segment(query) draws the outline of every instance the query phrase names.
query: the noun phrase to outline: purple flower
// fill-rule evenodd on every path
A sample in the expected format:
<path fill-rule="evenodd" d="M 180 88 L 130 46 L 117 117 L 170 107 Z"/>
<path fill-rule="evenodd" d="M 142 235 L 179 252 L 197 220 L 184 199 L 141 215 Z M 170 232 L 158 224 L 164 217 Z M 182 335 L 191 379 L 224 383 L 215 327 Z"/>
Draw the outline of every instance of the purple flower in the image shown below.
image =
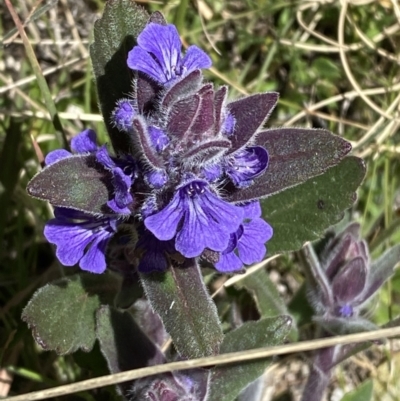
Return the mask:
<path fill-rule="evenodd" d="M 139 272 L 144 273 L 150 273 L 156 271 L 165 271 L 169 266 L 167 254 L 172 254 L 176 252 L 174 246 L 173 241 L 159 241 L 152 233 L 147 230 L 144 230 L 136 246 L 136 250 L 142 254 L 140 260 L 138 267 Z"/>
<path fill-rule="evenodd" d="M 132 97 L 120 99 L 111 115 L 112 124 L 121 132 L 114 132 L 113 142 L 118 157 L 111 156 L 105 146 L 97 147 L 95 132 L 87 129 L 72 141 L 72 150 L 80 156 L 61 150 L 51 153 L 46 160 L 51 164 L 68 156 L 68 177 L 84 176 L 75 189 L 73 179 L 63 188 L 65 173 L 61 164 L 46 167 L 46 174 L 56 176 L 57 190 L 65 191 L 55 197 L 47 196 L 48 190 L 32 184 L 32 194 L 51 201 L 62 199 L 62 206 L 93 213 L 99 220 L 122 217 L 136 228 L 143 223 L 149 232 L 140 233 L 138 246 L 143 259 L 139 263 L 139 271 L 163 270 L 169 267 L 165 255 L 179 253 L 187 258 L 199 257 L 205 252 L 222 253 L 217 268 L 221 271 L 234 271 L 262 259 L 265 254 L 265 243 L 272 234 L 272 228 L 260 218 L 260 207 L 258 203 L 241 206 L 232 201 L 232 195 L 249 187 L 264 174 L 268 167 L 269 157 L 267 149 L 255 141 L 261 127 L 277 102 L 278 94 L 274 92 L 250 96 L 228 103 L 228 87 L 214 88 L 212 83 L 204 83 L 200 69 L 211 67 L 211 57 L 193 45 L 182 56 L 180 39 L 175 26 L 150 22 L 137 38 L 137 45 L 129 52 L 127 65 L 136 72 L 132 88 L 126 88 L 126 93 L 132 93 Z M 240 205 L 256 198 L 252 196 L 240 199 Z"/>
<path fill-rule="evenodd" d="M 238 151 L 228 157 L 227 160 L 225 169 L 226 173 L 237 188 L 242 188 L 250 186 L 255 178 L 264 173 L 268 165 L 268 153 L 262 146 L 257 146 L 253 147 L 249 147 Z"/>
<path fill-rule="evenodd" d="M 86 129 L 75 136 L 71 141 L 71 148 L 74 153 L 82 154 L 87 153 L 93 153 L 97 151 L 98 147 L 96 141 L 97 139 L 95 131 L 90 129 Z M 69 157 L 73 156 L 73 154 L 64 149 L 57 149 L 47 154 L 45 161 L 46 165 L 52 164 L 59 160 Z"/>
<path fill-rule="evenodd" d="M 266 253 L 265 243 L 272 237 L 273 231 L 270 225 L 265 222 L 261 217 L 261 208 L 259 202 L 252 202 L 242 207 L 244 211 L 244 220 L 237 230 L 230 236 L 230 240 L 228 246 L 221 254 L 219 260 L 215 265 L 220 272 L 230 272 L 240 270 L 244 265 L 250 265 L 261 261 L 264 257 Z"/>
<path fill-rule="evenodd" d="M 199 256 L 207 248 L 216 251 L 222 251 L 227 247 L 231 233 L 236 231 L 243 219 L 243 209 L 224 201 L 211 191 L 207 183 L 200 180 L 194 180 L 179 187 L 169 204 L 159 212 L 150 216 L 145 219 L 145 225 L 158 239 L 163 241 L 170 240 L 176 236 L 175 245 L 177 251 L 188 258 Z"/>
<path fill-rule="evenodd" d="M 114 190 L 114 198 L 107 202 L 107 204 L 112 211 L 119 214 L 130 214 L 131 212 L 128 206 L 133 202 L 133 198 L 130 192 L 131 187 L 133 183 L 134 172 L 134 168 L 133 164 L 128 162 L 124 163 L 120 166 L 110 157 L 105 146 L 99 148 L 96 154 L 96 160 L 112 173 L 112 183 Z"/>
<path fill-rule="evenodd" d="M 181 43 L 180 38 L 175 26 L 171 24 L 167 25 L 162 25 L 150 22 L 140 34 L 137 39 L 138 46 L 136 46 L 129 52 L 127 63 L 131 69 L 141 71 L 156 81 L 162 84 L 169 84 L 197 69 L 209 68 L 212 63 L 210 58 L 206 53 L 196 46 L 190 46 L 187 50 L 185 55 L 182 59 L 181 52 Z"/>
<path fill-rule="evenodd" d="M 80 269 L 94 273 L 102 273 L 106 268 L 105 252 L 109 240 L 116 231 L 117 222 L 116 218 L 97 218 L 84 213 L 68 209 L 60 208 L 55 208 L 55 218 L 51 220 L 45 225 L 44 234 L 47 240 L 51 243 L 55 244 L 57 248 L 56 255 L 62 264 L 66 266 L 72 266 L 79 263 Z"/>
<path fill-rule="evenodd" d="M 132 127 L 132 121 L 134 117 L 137 113 L 137 107 L 134 100 L 128 99 L 122 99 L 117 102 L 117 105 L 112 114 L 112 120 L 117 128 L 122 131 L 129 131 Z"/>

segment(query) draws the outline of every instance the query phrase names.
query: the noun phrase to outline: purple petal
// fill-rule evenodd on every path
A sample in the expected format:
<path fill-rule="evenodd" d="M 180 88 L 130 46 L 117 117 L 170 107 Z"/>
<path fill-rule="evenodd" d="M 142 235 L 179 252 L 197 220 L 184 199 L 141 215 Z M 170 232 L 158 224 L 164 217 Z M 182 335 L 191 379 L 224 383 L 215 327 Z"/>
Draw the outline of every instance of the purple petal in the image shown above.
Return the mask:
<path fill-rule="evenodd" d="M 243 263 L 238 256 L 234 252 L 237 246 L 238 239 L 236 233 L 231 235 L 227 247 L 224 251 L 220 253 L 219 260 L 215 265 L 216 269 L 221 272 L 226 273 L 236 271 L 242 269 Z"/>
<path fill-rule="evenodd" d="M 45 159 L 45 164 L 48 165 L 52 164 L 58 161 L 59 160 L 72 156 L 72 153 L 64 149 L 58 149 L 48 153 Z"/>
<path fill-rule="evenodd" d="M 168 181 L 168 177 L 167 173 L 163 170 L 157 170 L 146 173 L 145 178 L 147 183 L 152 187 L 156 189 L 159 189 L 163 187 Z"/>
<path fill-rule="evenodd" d="M 106 247 L 109 240 L 109 234 L 103 231 L 102 235 L 97 236 L 90 246 L 85 254 L 80 261 L 79 265 L 82 270 L 91 272 L 99 274 L 104 272 L 106 268 L 106 259 L 105 257 Z"/>
<path fill-rule="evenodd" d="M 239 239 L 237 248 L 238 248 L 240 259 L 247 265 L 262 261 L 266 253 L 265 243 L 272 237 L 273 233 L 272 227 L 261 218 L 257 218 L 243 224 L 243 234 Z"/>
<path fill-rule="evenodd" d="M 221 128 L 221 132 L 225 135 L 229 137 L 233 134 L 235 126 L 235 120 L 234 116 L 230 113 L 228 113 L 225 118 L 222 124 Z"/>
<path fill-rule="evenodd" d="M 97 137 L 96 132 L 91 129 L 88 129 L 83 131 L 76 136 L 71 140 L 71 148 L 74 152 L 79 153 L 87 153 L 87 152 L 91 153 L 96 152 L 98 148 L 97 143 Z"/>
<path fill-rule="evenodd" d="M 243 212 L 242 208 L 235 206 L 224 201 L 209 191 L 205 183 L 198 181 L 194 181 L 181 189 L 181 193 L 185 192 L 183 208 L 184 210 L 184 219 L 182 227 L 176 238 L 176 249 L 187 257 L 195 257 L 200 255 L 205 248 L 208 248 L 215 251 L 222 251 L 226 249 L 230 238 L 230 233 L 235 232 L 239 226 L 243 218 Z"/>
<path fill-rule="evenodd" d="M 180 66 L 181 48 L 181 42 L 175 26 L 170 24 L 165 26 L 153 23 L 149 23 L 138 37 L 137 42 L 139 46 L 135 46 L 128 54 L 128 66 L 132 69 L 142 71 L 161 83 L 166 83 L 175 77 L 175 70 Z"/>
<path fill-rule="evenodd" d="M 252 180 L 264 173 L 268 165 L 268 152 L 262 147 L 257 146 L 246 148 L 235 153 L 228 158 L 226 170 L 227 175 L 230 177 L 236 187 L 243 188 L 249 186 L 252 182 Z"/>
<path fill-rule="evenodd" d="M 255 202 L 250 202 L 243 206 L 242 205 L 244 212 L 244 218 L 247 219 L 254 219 L 260 217 L 262 212 L 261 209 L 260 202 L 258 201 L 253 201 Z"/>
<path fill-rule="evenodd" d="M 220 164 L 212 164 L 214 165 L 209 165 L 203 168 L 202 172 L 204 177 L 208 182 L 212 183 L 218 180 L 221 176 L 223 172 Z"/>
<path fill-rule="evenodd" d="M 121 99 L 123 100 L 118 101 L 117 106 L 114 110 L 112 114 L 112 118 L 117 128 L 122 131 L 128 132 L 132 127 L 132 121 L 134 117 L 137 113 L 136 109 L 135 109 L 133 100 Z"/>
<path fill-rule="evenodd" d="M 114 212 L 118 214 L 127 215 L 131 214 L 132 213 L 130 209 L 129 208 L 125 206 L 121 207 L 118 206 L 115 199 L 112 199 L 107 202 L 107 206 Z"/>
<path fill-rule="evenodd" d="M 70 224 L 61 222 L 56 219 L 51 219 L 45 226 L 44 231 L 44 235 L 49 242 L 57 246 L 56 255 L 62 264 L 66 266 L 72 266 L 79 262 L 79 260 L 83 257 L 85 249 L 89 243 L 93 240 L 93 235 L 91 231 L 79 226 L 74 226 Z"/>
<path fill-rule="evenodd" d="M 164 83 L 168 81 L 167 77 L 162 67 L 157 60 L 152 57 L 148 52 L 141 48 L 136 45 L 128 54 L 127 64 L 129 68 L 140 71 L 156 81 L 160 83 Z"/>
<path fill-rule="evenodd" d="M 214 265 L 219 272 L 226 273 L 237 271 L 242 269 L 243 267 L 243 263 L 237 255 L 233 252 L 230 252 L 225 254 L 221 253 L 219 261 Z"/>
<path fill-rule="evenodd" d="M 174 196 L 169 204 L 163 209 L 159 212 L 145 218 L 144 223 L 147 229 L 151 231 L 158 239 L 164 241 L 172 239 L 175 236 L 178 225 L 183 216 L 184 212 L 182 205 L 182 201 L 179 195 L 179 190 Z"/>
<path fill-rule="evenodd" d="M 80 267 L 85 270 L 97 273 L 103 272 L 105 268 L 105 252 L 107 243 L 116 230 L 116 220 L 107 218 L 97 219 L 83 213 L 66 209 L 56 208 L 56 218 L 51 220 L 45 225 L 44 234 L 49 242 L 55 244 L 57 248 L 56 255 L 62 264 L 66 266 L 72 266 L 79 262 Z"/>
<path fill-rule="evenodd" d="M 176 237 L 176 250 L 180 252 L 187 257 L 195 257 L 200 255 L 205 248 L 217 251 L 223 251 L 227 246 L 231 233 L 236 231 L 244 217 L 242 208 L 229 204 L 211 193 L 206 182 L 202 181 L 193 181 L 178 190 L 169 204 L 160 212 L 146 218 L 145 223 L 146 227 L 160 240 L 169 240 L 175 236 L 179 224 L 183 219 L 182 226 Z"/>
<path fill-rule="evenodd" d="M 169 139 L 168 137 L 163 130 L 153 126 L 149 126 L 148 128 L 148 132 L 151 139 L 153 145 L 157 152 L 161 152 L 166 148 L 169 143 Z"/>
<path fill-rule="evenodd" d="M 347 304 L 342 306 L 338 308 L 338 314 L 342 317 L 348 318 L 352 316 L 353 316 L 354 312 L 353 307 L 350 305 Z"/>
<path fill-rule="evenodd" d="M 204 69 L 212 67 L 212 61 L 208 54 L 196 46 L 192 45 L 193 46 L 189 46 L 182 61 L 182 65 L 185 70 L 185 76 L 189 72 L 198 69 Z"/>
<path fill-rule="evenodd" d="M 97 150 L 96 155 L 96 160 L 106 168 L 110 170 L 114 169 L 115 168 L 115 164 L 113 160 L 111 158 L 105 145 L 103 145 Z"/>
<path fill-rule="evenodd" d="M 132 183 L 131 177 L 127 175 L 123 172 L 121 168 L 117 167 L 113 171 L 113 178 L 112 182 L 114 187 L 116 204 L 121 208 L 125 207 L 132 203 L 133 199 L 130 190 Z"/>
<path fill-rule="evenodd" d="M 332 283 L 333 295 L 340 303 L 352 303 L 363 291 L 365 287 L 367 278 L 367 267 L 362 257 L 357 257 L 357 258 L 350 260 L 339 272 L 334 278 Z"/>

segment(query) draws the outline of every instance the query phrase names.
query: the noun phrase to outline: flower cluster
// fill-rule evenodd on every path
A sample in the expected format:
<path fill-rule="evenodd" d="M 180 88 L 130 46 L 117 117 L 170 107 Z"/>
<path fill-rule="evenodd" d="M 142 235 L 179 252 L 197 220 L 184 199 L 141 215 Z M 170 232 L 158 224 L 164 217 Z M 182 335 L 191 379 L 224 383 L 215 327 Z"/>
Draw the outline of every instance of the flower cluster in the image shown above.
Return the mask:
<path fill-rule="evenodd" d="M 278 94 L 274 92 L 259 94 L 228 102 L 228 89 L 225 85 L 217 89 L 210 83 L 204 83 L 201 70 L 211 66 L 211 58 L 197 46 L 190 46 L 182 56 L 180 39 L 175 26 L 161 23 L 149 22 L 137 39 L 137 45 L 128 53 L 127 64 L 135 73 L 134 87 L 125 89 L 134 93 L 131 97 L 119 100 L 111 116 L 113 125 L 129 140 L 129 148 L 119 153 L 117 157 L 110 156 L 105 146 L 97 147 L 94 131 L 87 130 L 78 135 L 72 142 L 73 154 L 60 150 L 48 155 L 46 162 L 52 166 L 67 158 L 85 158 L 85 163 L 91 163 L 106 184 L 110 194 L 102 213 L 90 213 L 86 210 L 73 210 L 57 208 L 55 219 L 46 224 L 45 237 L 57 246 L 57 256 L 64 265 L 79 263 L 82 269 L 98 273 L 105 270 L 105 247 L 121 222 L 134 224 L 140 234 L 136 249 L 142 260 L 138 266 L 140 271 L 166 270 L 168 255 L 179 254 L 186 258 L 204 257 L 214 262 L 216 269 L 222 272 L 237 271 L 248 265 L 261 261 L 266 252 L 265 244 L 272 236 L 272 229 L 261 217 L 261 207 L 256 197 L 249 197 L 240 203 L 233 201 L 233 195 L 252 186 L 255 180 L 264 174 L 268 167 L 269 153 L 257 140 L 258 131 L 276 105 Z"/>

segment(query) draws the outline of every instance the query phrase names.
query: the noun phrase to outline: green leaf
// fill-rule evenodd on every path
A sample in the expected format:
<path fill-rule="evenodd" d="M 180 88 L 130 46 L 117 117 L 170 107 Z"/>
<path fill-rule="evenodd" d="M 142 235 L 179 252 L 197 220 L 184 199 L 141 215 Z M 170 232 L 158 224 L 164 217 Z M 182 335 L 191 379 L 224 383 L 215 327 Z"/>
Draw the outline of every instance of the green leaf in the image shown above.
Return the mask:
<path fill-rule="evenodd" d="M 341 220 L 343 216 L 343 212 L 353 204 L 356 198 L 356 191 L 365 176 L 365 165 L 362 159 L 350 156 L 342 160 L 337 166 L 333 167 L 323 174 L 308 180 L 304 183 L 267 198 L 261 201 L 263 216 L 274 229 L 274 235 L 267 245 L 269 256 L 279 252 L 297 250 L 307 241 L 312 241 L 322 236 L 325 229 Z"/>
<path fill-rule="evenodd" d="M 108 306 L 102 306 L 97 312 L 97 323 L 96 332 L 100 345 L 101 351 L 106 359 L 111 373 L 117 373 L 129 370 L 160 364 L 165 362 L 163 354 L 143 332 L 128 312 L 120 312 L 115 309 Z M 133 383 L 134 382 L 130 381 L 119 384 L 123 394 L 127 395 Z"/>
<path fill-rule="evenodd" d="M 101 303 L 111 302 L 119 286 L 119 281 L 115 276 L 108 274 L 99 275 L 85 274 L 80 274 L 58 280 L 39 289 L 33 296 L 23 311 L 22 318 L 32 330 L 35 340 L 46 350 L 53 350 L 60 355 L 69 354 L 81 349 L 87 353 L 91 350 L 95 341 L 95 313 Z"/>
<path fill-rule="evenodd" d="M 256 322 L 247 322 L 237 329 L 232 331 L 226 335 L 221 346 L 221 354 L 231 352 L 248 350 L 263 347 L 275 346 L 283 343 L 290 331 L 292 320 L 289 316 L 278 316 L 278 317 L 262 319 Z M 240 363 L 236 365 L 218 366 L 212 370 L 211 381 L 208 401 L 233 401 L 245 387 L 261 376 L 267 366 L 271 363 L 271 359 L 265 359 L 252 362 Z"/>
<path fill-rule="evenodd" d="M 170 335 L 176 348 L 181 355 L 189 359 L 203 357 L 218 354 L 223 335 L 215 304 L 209 295 L 203 281 L 201 273 L 197 263 L 194 259 L 187 259 L 181 267 L 172 267 L 164 273 L 141 274 L 141 280 L 148 299 L 154 309 L 160 316 L 165 328 Z"/>
<path fill-rule="evenodd" d="M 128 97 L 127 94 L 133 90 L 132 85 L 133 73 L 128 67 L 126 63 L 128 53 L 136 43 L 136 38 L 144 28 L 149 18 L 146 11 L 132 0 L 109 0 L 106 4 L 102 18 L 95 22 L 94 33 L 94 41 L 90 47 L 90 53 L 97 85 L 98 96 L 103 117 L 114 148 L 117 153 L 121 150 L 126 152 L 129 148 L 128 137 L 120 132 L 112 125 L 111 114 L 116 105 L 117 100 Z"/>
<path fill-rule="evenodd" d="M 348 393 L 343 397 L 341 401 L 369 401 L 372 399 L 373 391 L 373 384 L 372 380 L 368 380 L 360 385 L 357 389 L 353 391 Z"/>
<path fill-rule="evenodd" d="M 54 206 L 70 208 L 90 213 L 100 214 L 104 214 L 107 201 L 110 199 L 112 192 L 112 178 L 109 172 L 95 160 L 95 156 L 92 155 L 88 156 L 75 156 L 62 159 L 48 166 L 31 179 L 26 189 L 30 195 L 39 199 L 48 201 Z"/>
<path fill-rule="evenodd" d="M 271 281 L 267 272 L 263 269 L 259 269 L 253 273 L 245 276 L 237 282 L 236 286 L 240 288 L 246 288 L 253 296 L 260 314 L 262 318 L 273 317 L 280 315 L 289 315 L 287 308 L 275 285 Z M 292 327 L 292 331 L 290 335 L 291 339 L 295 342 L 297 335 L 297 331 L 295 327 Z"/>

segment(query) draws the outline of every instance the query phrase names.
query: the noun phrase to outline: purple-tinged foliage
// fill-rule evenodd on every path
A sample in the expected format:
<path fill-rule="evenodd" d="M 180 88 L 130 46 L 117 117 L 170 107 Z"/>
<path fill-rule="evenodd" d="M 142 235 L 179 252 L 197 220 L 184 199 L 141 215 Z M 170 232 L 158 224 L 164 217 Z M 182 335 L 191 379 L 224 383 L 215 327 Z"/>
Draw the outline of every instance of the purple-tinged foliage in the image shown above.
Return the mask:
<path fill-rule="evenodd" d="M 45 225 L 44 234 L 47 240 L 57 246 L 56 254 L 61 263 L 66 266 L 72 266 L 79 263 L 80 269 L 94 273 L 103 273 L 106 268 L 106 261 L 105 256 L 107 243 L 116 231 L 117 226 L 117 222 L 116 218 L 107 217 L 97 218 L 74 210 L 59 208 L 55 208 L 55 218 L 51 220 Z"/>
<path fill-rule="evenodd" d="M 206 401 L 207 384 L 207 380 L 203 380 L 208 377 L 206 372 L 201 370 L 190 371 L 186 374 L 179 372 L 166 373 L 155 377 L 146 378 L 137 380 L 132 387 L 131 391 L 131 397 L 129 397 L 129 401 L 202 401 Z M 194 381 L 192 376 L 199 376 Z"/>
<path fill-rule="evenodd" d="M 211 67 L 212 62 L 209 56 L 203 51 L 196 46 L 190 46 L 187 50 L 185 55 L 182 59 L 181 50 L 181 42 L 175 26 L 171 24 L 167 25 L 161 25 L 156 23 L 150 22 L 137 38 L 138 47 L 137 45 L 129 52 L 127 63 L 130 68 L 134 70 L 143 72 L 162 85 L 169 84 L 197 69 L 207 68 Z"/>
<path fill-rule="evenodd" d="M 360 238 L 360 224 L 352 223 L 336 236 L 328 233 L 326 242 L 318 257 L 310 246 L 305 247 L 305 253 L 308 263 L 307 276 L 306 280 L 309 300 L 315 311 L 313 319 L 319 327 L 319 337 L 329 337 L 335 334 L 343 334 L 373 330 L 379 328 L 363 316 L 363 312 L 371 298 L 381 286 L 393 273 L 393 269 L 400 259 L 400 245 L 395 246 L 382 255 L 378 260 L 371 262 L 366 242 Z M 310 374 L 303 393 L 302 401 L 320 401 L 329 383 L 333 368 L 357 350 L 353 343 L 346 346 L 340 345 L 316 350 L 313 354 L 310 369 Z"/>
<path fill-rule="evenodd" d="M 213 83 L 204 83 L 201 69 L 211 67 L 211 57 L 195 46 L 191 46 L 181 55 L 181 43 L 176 27 L 167 24 L 160 14 L 155 14 L 137 37 L 137 45 L 128 53 L 127 66 L 134 71 L 133 85 L 125 90 L 129 97 L 119 99 L 107 122 L 113 129 L 113 143 L 126 143 L 126 147 L 116 147 L 117 157 L 111 156 L 104 145 L 98 148 L 94 131 L 88 130 L 73 139 L 72 147 L 77 156 L 61 150 L 49 154 L 48 159 L 51 164 L 29 183 L 28 190 L 32 195 L 48 200 L 54 205 L 93 214 L 98 219 L 109 218 L 125 220 L 141 229 L 135 254 L 143 259 L 137 263 L 141 273 L 168 269 L 170 255 L 191 259 L 213 253 L 217 269 L 223 272 L 234 272 L 265 257 L 265 242 L 272 237 L 272 228 L 262 219 L 258 199 L 305 181 L 309 178 L 323 173 L 327 168 L 337 163 L 349 150 L 348 143 L 323 130 L 279 129 L 260 131 L 278 101 L 278 93 L 272 92 L 252 95 L 228 102 L 228 87 L 214 88 Z M 319 152 L 322 140 L 329 149 L 320 156 Z M 51 191 L 46 184 L 50 179 L 52 184 Z M 114 135 L 115 128 L 120 137 Z M 249 211 L 257 209 L 254 215 Z"/>
<path fill-rule="evenodd" d="M 112 119 L 116 127 L 121 131 L 126 131 L 131 127 L 133 118 L 137 113 L 137 107 L 135 103 L 134 99 L 122 99 L 117 102 L 117 105 L 112 114 Z"/>
<path fill-rule="evenodd" d="M 330 239 L 317 259 L 310 246 L 306 252 L 310 267 L 310 271 L 307 282 L 309 299 L 315 310 L 314 320 L 330 333 L 345 333 L 372 329 L 376 326 L 361 316 L 363 309 L 371 298 L 380 287 L 393 273 L 393 267 L 397 263 L 396 256 L 400 256 L 398 247 L 393 248 L 376 261 L 371 263 L 366 242 L 360 238 L 360 227 L 358 223 L 352 223 L 344 231 Z"/>

